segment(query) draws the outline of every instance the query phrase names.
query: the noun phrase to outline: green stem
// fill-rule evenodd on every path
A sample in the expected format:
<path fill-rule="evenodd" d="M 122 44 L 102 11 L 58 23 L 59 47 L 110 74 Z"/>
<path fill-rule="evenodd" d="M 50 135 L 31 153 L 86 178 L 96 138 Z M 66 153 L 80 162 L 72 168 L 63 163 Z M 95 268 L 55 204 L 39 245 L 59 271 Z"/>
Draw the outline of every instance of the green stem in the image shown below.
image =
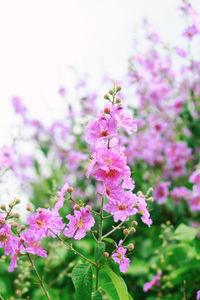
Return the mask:
<path fill-rule="evenodd" d="M 103 218 L 104 220 L 103 213 L 103 208 L 104 200 L 104 196 L 102 196 L 102 198 L 100 210 L 100 215 L 99 213 L 100 218 L 99 229 L 99 234 L 98 241 L 100 242 L 102 239 L 103 223 Z M 98 290 L 99 277 L 99 273 L 100 269 L 97 264 L 96 269 L 96 290 Z"/>
<path fill-rule="evenodd" d="M 56 234 L 51 230 L 49 229 L 59 240 L 71 250 L 85 260 L 96 267 L 97 264 L 87 258 L 73 248 L 72 245 L 71 245 L 64 241 L 61 237 Z"/>
<path fill-rule="evenodd" d="M 103 236 L 102 236 L 101 240 L 102 239 L 108 236 L 121 227 L 121 225 L 122 225 L 127 221 L 125 218 L 125 220 L 121 222 L 118 226 L 115 227 L 109 232 Z"/>
<path fill-rule="evenodd" d="M 34 271 L 35 271 L 36 275 L 37 276 L 41 286 L 48 300 L 50 300 L 50 297 L 48 292 L 45 287 L 44 283 L 39 274 L 30 255 L 29 253 L 26 253 L 28 257 Z"/>

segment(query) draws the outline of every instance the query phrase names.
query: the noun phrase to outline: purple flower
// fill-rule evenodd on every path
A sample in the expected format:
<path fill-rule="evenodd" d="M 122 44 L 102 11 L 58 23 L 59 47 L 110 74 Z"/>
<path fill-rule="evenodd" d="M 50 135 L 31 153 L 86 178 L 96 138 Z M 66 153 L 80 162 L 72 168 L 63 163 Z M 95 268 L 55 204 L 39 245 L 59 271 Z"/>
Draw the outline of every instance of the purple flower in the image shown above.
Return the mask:
<path fill-rule="evenodd" d="M 194 172 L 193 172 L 189 179 L 189 182 L 193 183 L 194 185 L 195 183 L 195 190 L 200 192 L 200 169 L 198 169 Z"/>
<path fill-rule="evenodd" d="M 30 225 L 29 230 L 33 232 L 38 239 L 41 239 L 46 237 L 49 236 L 55 237 L 54 233 L 58 235 L 60 235 L 62 231 L 64 228 L 64 224 L 62 221 L 62 217 L 60 217 L 57 211 L 57 209 L 51 211 L 50 209 L 45 209 L 39 208 L 35 214 L 30 214 L 26 222 Z"/>
<path fill-rule="evenodd" d="M 98 140 L 103 139 L 107 139 L 107 138 L 116 134 L 117 124 L 117 122 L 115 118 L 112 118 L 114 117 L 108 119 L 104 117 L 100 117 L 90 121 L 86 127 L 86 140 L 89 144 L 93 144 L 97 142 Z"/>
<path fill-rule="evenodd" d="M 197 293 L 197 300 L 200 300 L 200 290 L 198 290 Z"/>
<path fill-rule="evenodd" d="M 168 189 L 171 183 L 169 182 L 160 182 L 157 186 L 154 193 L 154 197 L 158 204 L 162 204 L 162 203 L 166 202 L 167 197 L 169 193 Z"/>
<path fill-rule="evenodd" d="M 196 195 L 198 196 L 194 196 L 189 202 L 190 208 L 192 211 L 200 211 L 200 195 Z"/>
<path fill-rule="evenodd" d="M 64 233 L 68 238 L 74 237 L 74 239 L 79 240 L 83 238 L 86 234 L 86 231 L 89 231 L 94 225 L 95 221 L 91 214 L 90 210 L 89 210 L 86 208 L 83 207 L 79 209 L 81 210 L 75 210 L 74 212 L 74 216 L 70 215 L 70 214 L 66 216 L 67 220 L 68 218 L 70 222 L 68 223 Z"/>
<path fill-rule="evenodd" d="M 115 195 L 116 198 L 109 201 L 109 203 L 104 205 L 103 209 L 114 216 L 114 221 L 117 222 L 120 220 L 123 221 L 127 219 L 128 221 L 129 217 L 129 216 L 134 215 L 136 214 L 138 210 L 135 207 L 134 209 L 134 205 L 136 205 L 136 201 L 133 194 L 129 191 L 125 191 L 120 187 L 118 187 L 118 188 L 114 193 L 116 193 L 118 189 L 119 193 L 118 195 Z M 113 194 L 111 191 L 112 194 L 111 195 L 113 198 Z M 107 192 L 108 194 L 108 189 Z"/>
<path fill-rule="evenodd" d="M 41 257 L 47 257 L 47 252 L 39 245 L 39 241 L 38 237 L 34 235 L 34 231 L 28 230 L 26 232 L 21 234 L 20 237 L 24 240 L 25 248 L 26 252 L 31 253 L 35 255 L 37 255 Z"/>
<path fill-rule="evenodd" d="M 122 244 L 122 240 L 121 239 L 118 245 L 115 243 L 117 249 L 116 252 L 113 253 L 112 257 L 115 262 L 119 264 L 120 272 L 124 273 L 126 272 L 128 268 L 130 263 L 130 259 L 125 256 L 127 249 L 123 248 L 125 247 L 119 246 Z"/>
<path fill-rule="evenodd" d="M 150 289 L 155 285 L 159 285 L 158 286 L 160 285 L 160 281 L 159 280 L 162 274 L 161 273 L 157 273 L 159 274 L 156 274 L 154 278 L 153 277 L 152 281 L 145 283 L 143 287 L 144 292 L 146 292 Z"/>

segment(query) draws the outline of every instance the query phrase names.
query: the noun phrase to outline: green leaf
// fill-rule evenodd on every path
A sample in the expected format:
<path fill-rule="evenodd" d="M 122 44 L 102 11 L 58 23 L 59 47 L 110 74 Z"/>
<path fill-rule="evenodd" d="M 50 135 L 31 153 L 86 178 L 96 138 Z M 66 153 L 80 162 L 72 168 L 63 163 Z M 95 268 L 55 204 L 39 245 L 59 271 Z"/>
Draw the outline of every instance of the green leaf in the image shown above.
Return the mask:
<path fill-rule="evenodd" d="M 106 266 L 104 266 L 100 272 L 100 288 L 106 293 L 109 298 L 109 299 L 116 300 L 130 300 L 126 285 L 124 281 L 121 277 L 114 273 L 110 267 Z"/>
<path fill-rule="evenodd" d="M 96 290 L 93 294 L 93 295 L 92 299 L 95 300 L 102 300 L 102 295 L 100 291 L 98 290 Z"/>
<path fill-rule="evenodd" d="M 75 266 L 72 271 L 72 280 L 75 287 L 76 293 L 76 300 L 91 300 L 92 288 L 92 269 L 90 265 L 88 264 L 81 264 Z"/>
<path fill-rule="evenodd" d="M 173 236 L 175 240 L 176 239 L 182 241 L 192 241 L 194 239 L 198 232 L 198 230 L 194 228 L 188 226 L 184 224 L 180 224 L 175 231 Z"/>
<path fill-rule="evenodd" d="M 110 238 L 104 238 L 103 240 L 108 243 L 113 244 L 115 243 L 114 240 L 113 240 Z"/>
<path fill-rule="evenodd" d="M 99 261 L 105 251 L 105 243 L 103 242 L 98 242 L 96 246 L 95 253 L 95 261 Z"/>

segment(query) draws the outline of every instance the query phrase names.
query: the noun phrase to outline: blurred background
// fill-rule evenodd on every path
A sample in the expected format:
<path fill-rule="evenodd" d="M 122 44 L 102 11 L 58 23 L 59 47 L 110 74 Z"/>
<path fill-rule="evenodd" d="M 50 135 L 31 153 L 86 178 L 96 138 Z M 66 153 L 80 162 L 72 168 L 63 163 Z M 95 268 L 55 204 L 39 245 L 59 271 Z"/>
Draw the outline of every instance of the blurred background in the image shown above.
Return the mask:
<path fill-rule="evenodd" d="M 147 17 L 158 32 L 170 44 L 177 43 L 184 22 L 177 8 L 181 4 L 181 0 L 170 0 L 166 1 L 158 0 L 127 0 L 123 1 L 117 0 L 84 0 L 77 0 L 73 1 L 65 0 L 28 0 L 8 0 L 0 2 L 0 80 L 1 84 L 0 93 L 0 146 L 8 143 L 11 135 L 15 134 L 15 123 L 13 109 L 10 104 L 11 97 L 16 96 L 22 98 L 24 103 L 30 110 L 33 116 L 40 117 L 44 123 L 59 116 L 63 104 L 58 93 L 59 86 L 65 86 L 68 92 L 77 80 L 86 78 L 89 85 L 93 90 L 97 89 L 105 74 L 119 79 L 127 68 L 128 58 L 131 54 L 135 45 L 134 39 L 139 39 L 141 25 L 143 17 Z"/>

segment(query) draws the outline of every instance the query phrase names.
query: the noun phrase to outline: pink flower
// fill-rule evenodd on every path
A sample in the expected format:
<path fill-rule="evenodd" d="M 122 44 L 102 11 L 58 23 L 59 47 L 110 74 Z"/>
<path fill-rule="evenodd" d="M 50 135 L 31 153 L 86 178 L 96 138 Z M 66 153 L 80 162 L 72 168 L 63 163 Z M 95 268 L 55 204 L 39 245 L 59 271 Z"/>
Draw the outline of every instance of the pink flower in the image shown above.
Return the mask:
<path fill-rule="evenodd" d="M 159 274 L 156 274 L 154 278 L 153 277 L 152 281 L 145 283 L 143 287 L 144 292 L 146 292 L 150 289 L 155 285 L 159 285 L 158 286 L 160 285 L 160 281 L 159 280 L 162 274 L 161 273 L 157 273 Z"/>
<path fill-rule="evenodd" d="M 145 198 L 146 197 L 140 197 L 142 196 L 138 197 L 137 195 L 134 195 L 134 196 L 137 201 L 137 205 L 139 213 L 143 216 L 141 218 L 143 222 L 143 223 L 147 224 L 149 228 L 151 226 L 152 222 L 151 218 L 150 220 L 150 215 L 148 210 L 147 208 L 147 204 Z"/>
<path fill-rule="evenodd" d="M 11 272 L 13 272 L 16 267 L 18 267 L 17 262 L 17 260 L 19 260 L 20 251 L 23 250 L 24 250 L 24 248 L 19 240 L 16 236 L 12 236 L 12 238 L 10 242 L 10 253 L 8 254 L 11 254 L 11 260 L 9 268 L 8 266 L 8 271 Z"/>
<path fill-rule="evenodd" d="M 67 93 L 66 88 L 62 87 L 60 87 L 59 92 L 60 95 L 64 97 L 68 94 Z"/>
<path fill-rule="evenodd" d="M 58 200 L 53 209 L 54 212 L 57 213 L 58 213 L 58 212 L 63 206 L 65 200 L 64 197 L 68 187 L 69 187 L 68 184 L 69 183 L 64 183 L 66 184 L 62 187 L 61 191 L 58 192 Z"/>
<path fill-rule="evenodd" d="M 103 182 L 107 185 L 111 184 L 114 181 L 116 185 L 120 184 L 121 180 L 124 179 L 124 188 L 134 188 L 133 182 L 130 178 L 130 170 L 126 163 L 126 158 L 124 154 L 119 147 L 116 147 L 109 149 L 105 143 L 99 143 L 96 147 L 93 156 L 92 160 L 90 162 L 89 167 L 87 173 L 87 178 L 91 173 L 98 180 Z"/>
<path fill-rule="evenodd" d="M 47 253 L 39 244 L 39 240 L 37 236 L 35 236 L 33 231 L 29 230 L 25 231 L 27 232 L 21 234 L 20 237 L 23 238 L 25 246 L 25 248 L 26 252 L 43 257 L 47 257 Z"/>
<path fill-rule="evenodd" d="M 15 162 L 14 158 L 15 152 L 14 147 L 4 146 L 0 149 L 0 168 L 14 168 L 15 166 Z"/>
<path fill-rule="evenodd" d="M 88 157 L 88 155 L 82 153 L 77 151 L 70 151 L 68 154 L 67 161 L 67 165 L 70 170 L 74 170 L 78 168 L 80 166 L 80 162 L 83 161 L 85 161 Z"/>
<path fill-rule="evenodd" d="M 132 134 L 132 133 L 137 131 L 137 126 L 133 121 L 133 120 L 132 116 L 127 113 L 119 113 L 121 114 L 116 114 L 115 116 L 118 122 L 118 126 L 121 127 L 126 130 L 128 134 Z"/>
<path fill-rule="evenodd" d="M 129 216 L 134 215 L 137 213 L 137 209 L 133 207 L 136 205 L 136 201 L 132 192 L 129 191 L 119 190 L 123 188 L 120 188 L 118 187 L 119 194 L 114 196 L 116 197 L 116 198 L 109 201 L 109 203 L 104 205 L 103 209 L 114 216 L 114 221 L 117 222 L 120 220 L 123 221 L 127 219 L 128 221 L 129 217 Z M 117 189 L 114 193 L 111 192 L 111 196 L 112 198 L 113 194 L 117 192 Z"/>
<path fill-rule="evenodd" d="M 176 187 L 178 188 L 174 188 L 171 192 L 171 196 L 176 200 L 175 204 L 179 204 L 180 203 L 179 201 L 181 198 L 186 200 L 190 200 L 192 196 L 192 194 L 191 190 L 188 189 L 184 187 Z"/>
<path fill-rule="evenodd" d="M 14 108 L 16 113 L 19 114 L 21 114 L 24 118 L 25 112 L 26 114 L 27 109 L 23 104 L 21 99 L 17 97 L 13 97 L 12 100 L 12 104 Z"/>
<path fill-rule="evenodd" d="M 196 195 L 198 196 L 194 196 L 189 202 L 190 208 L 192 211 L 200 211 L 200 195 Z"/>
<path fill-rule="evenodd" d="M 124 273 L 126 272 L 128 268 L 130 263 L 130 259 L 125 256 L 127 249 L 123 248 L 125 247 L 119 246 L 122 244 L 122 240 L 121 239 L 118 245 L 115 243 L 117 249 L 116 252 L 113 253 L 112 257 L 115 262 L 119 264 L 120 272 Z"/>
<path fill-rule="evenodd" d="M 157 186 L 154 193 L 154 197 L 158 204 L 162 204 L 162 203 L 166 202 L 167 197 L 169 193 L 168 189 L 171 183 L 169 182 L 160 182 Z"/>
<path fill-rule="evenodd" d="M 103 139 L 107 139 L 107 138 L 116 134 L 117 124 L 117 122 L 115 118 L 114 117 L 108 118 L 108 119 L 104 117 L 100 117 L 90 121 L 86 127 L 86 138 L 85 136 L 87 143 L 94 145 L 98 140 Z"/>
<path fill-rule="evenodd" d="M 191 40 L 192 38 L 200 32 L 198 27 L 195 25 L 191 25 L 193 26 L 190 26 L 184 31 L 183 36 L 184 36 Z"/>
<path fill-rule="evenodd" d="M 81 211 L 75 210 L 74 212 L 74 216 L 70 215 L 70 214 L 65 217 L 70 221 L 67 225 L 67 227 L 64 232 L 65 235 L 70 238 L 73 237 L 75 238 L 73 239 L 79 240 L 83 238 L 86 234 L 86 231 L 89 231 L 94 225 L 95 221 L 91 214 L 90 210 L 87 209 L 82 207 L 80 210 Z"/>
<path fill-rule="evenodd" d="M 195 183 L 195 190 L 200 191 L 200 169 L 198 169 L 194 172 L 193 172 L 189 179 L 189 182 L 193 183 L 194 185 Z"/>
<path fill-rule="evenodd" d="M 200 290 L 198 290 L 197 293 L 197 300 L 200 300 Z"/>
<path fill-rule="evenodd" d="M 35 214 L 30 214 L 26 222 L 30 225 L 29 230 L 33 232 L 38 239 L 41 239 L 45 237 L 50 236 L 55 237 L 54 233 L 58 235 L 60 235 L 62 231 L 64 228 L 64 223 L 62 222 L 62 218 L 58 215 L 57 209 L 51 211 L 50 209 L 45 209 L 39 208 Z"/>

